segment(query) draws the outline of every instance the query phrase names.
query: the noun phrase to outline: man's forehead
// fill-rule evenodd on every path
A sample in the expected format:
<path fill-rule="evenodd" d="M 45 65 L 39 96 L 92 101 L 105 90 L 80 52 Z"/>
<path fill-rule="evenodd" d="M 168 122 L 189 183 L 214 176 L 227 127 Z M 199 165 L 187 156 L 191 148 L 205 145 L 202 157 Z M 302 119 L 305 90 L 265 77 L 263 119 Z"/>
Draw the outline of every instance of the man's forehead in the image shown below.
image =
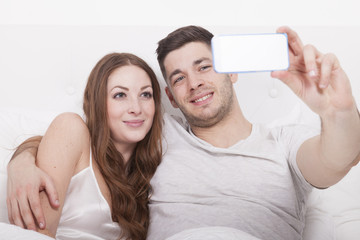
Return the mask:
<path fill-rule="evenodd" d="M 200 42 L 192 42 L 186 44 L 180 48 L 175 50 L 171 52 L 165 57 L 164 61 L 164 65 L 167 72 L 172 70 L 173 69 L 180 67 L 181 64 L 187 64 L 187 65 L 195 63 L 196 61 L 207 59 L 211 61 L 212 61 L 212 57 L 211 46 L 210 48 L 207 44 Z"/>
<path fill-rule="evenodd" d="M 206 52 L 211 54 L 211 47 L 206 44 L 202 42 L 190 42 L 177 49 L 173 51 L 169 52 L 168 57 L 171 53 L 172 55 L 177 54 L 194 54 L 197 52 Z"/>

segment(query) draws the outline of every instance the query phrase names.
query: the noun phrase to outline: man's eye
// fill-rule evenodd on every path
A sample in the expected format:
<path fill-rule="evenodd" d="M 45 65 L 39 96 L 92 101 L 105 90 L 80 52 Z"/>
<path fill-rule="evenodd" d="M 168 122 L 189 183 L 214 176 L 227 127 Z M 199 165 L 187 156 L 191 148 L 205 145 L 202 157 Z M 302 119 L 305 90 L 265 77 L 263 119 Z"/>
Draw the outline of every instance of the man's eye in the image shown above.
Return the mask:
<path fill-rule="evenodd" d="M 181 77 L 176 78 L 173 83 L 174 84 L 184 79 L 184 76 L 179 76 Z"/>
<path fill-rule="evenodd" d="M 208 66 L 204 66 L 200 67 L 200 71 L 203 71 L 211 67 L 210 65 L 206 65 Z"/>

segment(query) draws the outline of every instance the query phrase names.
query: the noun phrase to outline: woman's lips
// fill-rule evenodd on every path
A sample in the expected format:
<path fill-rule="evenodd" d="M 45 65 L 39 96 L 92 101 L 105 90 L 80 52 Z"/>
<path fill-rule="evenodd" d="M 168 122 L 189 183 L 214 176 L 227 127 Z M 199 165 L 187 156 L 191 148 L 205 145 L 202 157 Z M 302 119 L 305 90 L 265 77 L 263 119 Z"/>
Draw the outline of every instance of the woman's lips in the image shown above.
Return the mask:
<path fill-rule="evenodd" d="M 128 121 L 124 121 L 125 124 L 132 127 L 140 127 L 144 122 L 144 120 L 130 120 Z"/>

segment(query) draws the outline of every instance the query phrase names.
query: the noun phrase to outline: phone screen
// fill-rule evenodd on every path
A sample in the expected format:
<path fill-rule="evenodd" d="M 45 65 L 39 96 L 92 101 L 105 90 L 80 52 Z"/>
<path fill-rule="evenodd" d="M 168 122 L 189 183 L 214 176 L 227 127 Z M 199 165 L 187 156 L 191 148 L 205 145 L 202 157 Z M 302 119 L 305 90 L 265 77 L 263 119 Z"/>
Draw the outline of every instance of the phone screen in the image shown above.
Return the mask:
<path fill-rule="evenodd" d="M 252 72 L 267 71 L 286 70 L 289 66 L 289 55 L 287 35 L 284 33 L 270 33 L 266 34 L 250 34 L 228 35 L 218 35 L 213 37 L 212 42 L 212 48 L 214 67 L 215 71 L 221 73 L 231 73 Z"/>

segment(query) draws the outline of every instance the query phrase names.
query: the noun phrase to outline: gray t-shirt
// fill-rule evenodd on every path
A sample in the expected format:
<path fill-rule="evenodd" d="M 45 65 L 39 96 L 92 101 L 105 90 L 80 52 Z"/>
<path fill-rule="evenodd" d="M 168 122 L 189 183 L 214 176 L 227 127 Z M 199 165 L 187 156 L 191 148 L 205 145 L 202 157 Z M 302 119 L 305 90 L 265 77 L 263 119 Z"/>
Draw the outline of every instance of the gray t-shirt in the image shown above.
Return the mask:
<path fill-rule="evenodd" d="M 301 144 L 316 133 L 301 126 L 289 126 L 270 129 L 254 123 L 250 137 L 228 148 L 217 148 L 198 138 L 191 132 L 189 127 L 181 125 L 169 115 L 165 115 L 164 138 L 164 157 L 154 176 L 151 181 L 153 188 L 150 204 L 150 225 L 147 240 L 162 240 L 175 234 L 188 229 L 216 226 L 235 228 L 261 239 L 282 239 L 286 240 L 301 239 L 305 219 L 306 199 L 312 188 L 303 177 L 296 163 L 296 153 Z"/>

